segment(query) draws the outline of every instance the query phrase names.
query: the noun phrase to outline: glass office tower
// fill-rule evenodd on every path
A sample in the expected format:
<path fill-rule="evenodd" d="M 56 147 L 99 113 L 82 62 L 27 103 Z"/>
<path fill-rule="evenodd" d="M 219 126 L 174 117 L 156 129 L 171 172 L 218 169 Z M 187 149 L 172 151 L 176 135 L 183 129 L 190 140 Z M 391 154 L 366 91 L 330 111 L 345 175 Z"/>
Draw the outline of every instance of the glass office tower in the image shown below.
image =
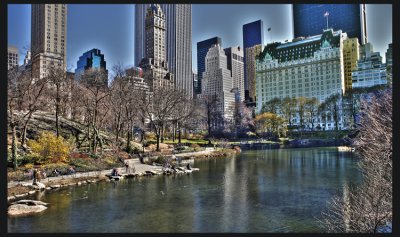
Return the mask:
<path fill-rule="evenodd" d="M 79 80 L 80 77 L 86 70 L 91 69 L 103 69 L 108 79 L 108 71 L 106 68 L 106 62 L 104 59 L 104 54 L 101 54 L 101 50 L 93 48 L 95 49 L 90 50 L 86 52 L 81 56 L 80 56 L 78 61 L 77 62 L 77 67 L 75 70 L 75 80 Z"/>
<path fill-rule="evenodd" d="M 346 32 L 349 38 L 357 37 L 362 45 L 363 44 L 367 43 L 366 21 L 365 4 L 292 4 L 293 16 L 293 30 L 294 38 L 311 36 L 321 34 L 322 30 L 327 28 L 327 18 L 323 15 L 327 12 L 329 13 L 328 18 L 328 27 L 333 29 L 335 31 L 342 30 L 342 32 Z"/>
<path fill-rule="evenodd" d="M 213 44 L 217 44 L 221 45 L 221 38 L 219 37 L 215 37 L 197 43 L 197 81 L 198 81 L 197 85 L 194 89 L 196 94 L 200 94 L 202 86 L 201 82 L 203 74 L 205 70 L 205 58 L 208 51 L 210 49 Z"/>

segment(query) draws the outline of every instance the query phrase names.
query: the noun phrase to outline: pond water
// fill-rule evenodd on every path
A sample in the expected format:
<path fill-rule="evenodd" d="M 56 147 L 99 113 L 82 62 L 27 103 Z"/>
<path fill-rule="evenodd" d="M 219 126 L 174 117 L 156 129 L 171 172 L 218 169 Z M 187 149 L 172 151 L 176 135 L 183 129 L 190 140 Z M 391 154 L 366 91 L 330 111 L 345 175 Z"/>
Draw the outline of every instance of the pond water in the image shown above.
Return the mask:
<path fill-rule="evenodd" d="M 67 187 L 62 190 L 38 194 L 37 199 L 49 203 L 49 208 L 39 215 L 8 218 L 8 233 L 29 232 L 64 232 L 73 233 L 94 232 L 98 233 L 151 232 L 273 232 L 325 232 L 316 219 L 320 217 L 321 211 L 325 210 L 327 201 L 335 194 L 342 195 L 344 183 L 361 183 L 362 176 L 357 167 L 357 159 L 349 152 L 338 152 L 336 147 L 330 148 L 317 148 L 258 150 L 245 151 L 235 157 L 196 160 L 194 166 L 201 170 L 188 175 L 142 177 L 114 182 L 103 182 L 80 186 Z"/>

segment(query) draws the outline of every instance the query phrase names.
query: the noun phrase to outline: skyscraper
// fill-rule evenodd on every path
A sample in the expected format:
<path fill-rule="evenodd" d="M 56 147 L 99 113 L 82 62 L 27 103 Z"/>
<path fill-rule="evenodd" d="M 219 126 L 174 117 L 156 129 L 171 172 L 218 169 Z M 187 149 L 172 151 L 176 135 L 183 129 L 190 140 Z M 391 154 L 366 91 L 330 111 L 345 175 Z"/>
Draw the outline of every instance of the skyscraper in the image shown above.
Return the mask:
<path fill-rule="evenodd" d="M 191 16 L 192 8 L 190 4 L 160 4 L 160 6 L 165 15 L 166 21 L 166 44 L 167 52 L 166 52 L 169 70 L 174 74 L 175 80 L 175 86 L 179 89 L 185 90 L 191 98 L 192 96 L 193 87 L 192 80 L 192 56 L 191 58 L 192 48 L 191 44 L 192 36 L 192 21 Z M 135 4 L 135 64 L 139 65 L 141 59 L 145 57 L 145 33 L 144 20 L 146 15 L 146 11 L 150 4 Z"/>
<path fill-rule="evenodd" d="M 221 38 L 217 37 L 215 37 L 197 43 L 197 72 L 198 76 L 197 80 L 198 80 L 197 88 L 195 89 L 196 93 L 196 94 L 200 94 L 202 91 L 202 81 L 203 73 L 205 70 L 205 58 L 209 49 L 215 44 L 221 45 Z"/>
<path fill-rule="evenodd" d="M 262 44 L 258 44 L 251 47 L 246 48 L 245 50 L 246 56 L 245 55 L 245 60 L 247 59 L 245 67 L 245 74 L 247 77 L 247 82 L 248 88 L 245 92 L 245 97 L 246 105 L 251 106 L 255 106 L 256 96 L 256 62 L 255 60 L 257 56 L 261 53 L 264 47 Z"/>
<path fill-rule="evenodd" d="M 390 43 L 389 45 L 388 43 L 388 48 L 385 54 L 386 60 L 386 64 L 391 66 L 392 64 L 392 43 Z"/>
<path fill-rule="evenodd" d="M 201 98 L 205 98 L 208 96 L 215 96 L 217 100 L 216 107 L 216 111 L 223 117 L 228 120 L 232 118 L 233 112 L 233 108 L 235 100 L 235 95 L 233 91 L 233 80 L 231 74 L 231 72 L 228 68 L 228 62 L 227 57 L 222 47 L 218 44 L 214 44 L 208 51 L 205 58 L 205 70 L 203 73 L 203 78 Z M 223 121 L 218 122 L 218 126 L 223 125 Z"/>
<path fill-rule="evenodd" d="M 195 89 L 196 90 L 197 89 L 198 81 L 198 74 L 194 72 L 192 72 L 193 80 L 193 95 L 197 94 L 196 93 Z"/>
<path fill-rule="evenodd" d="M 147 10 L 145 20 L 145 57 L 141 61 L 139 65 L 143 70 L 144 78 L 150 87 L 151 91 L 160 87 L 165 87 L 172 88 L 175 86 L 173 75 L 168 68 L 168 63 L 166 55 L 166 17 L 159 4 L 151 4 Z"/>
<path fill-rule="evenodd" d="M 328 23 L 328 28 L 333 28 L 334 31 L 341 30 L 347 33 L 348 37 L 352 38 L 357 37 L 360 43 L 364 45 L 367 41 L 366 20 L 365 4 L 293 4 L 292 8 L 293 12 L 293 22 L 294 38 L 311 36 L 319 34 L 324 29 L 326 29 Z"/>
<path fill-rule="evenodd" d="M 87 70 L 92 69 L 104 70 L 105 74 L 105 81 L 108 77 L 108 71 L 106 68 L 106 62 L 104 58 L 104 54 L 101 54 L 101 50 L 93 48 L 95 49 L 90 50 L 86 52 L 81 56 L 80 56 L 78 61 L 77 62 L 77 67 L 75 70 L 75 79 L 78 80 L 83 73 Z M 107 86 L 108 80 L 104 82 Z"/>
<path fill-rule="evenodd" d="M 243 28 L 243 36 L 244 58 L 244 66 L 245 68 L 244 73 L 244 77 L 245 101 L 254 101 L 255 91 L 255 86 L 254 88 L 255 80 L 255 73 L 251 73 L 255 70 L 255 56 L 258 56 L 253 54 L 248 56 L 248 49 L 257 46 L 255 49 L 261 49 L 256 52 L 258 53 L 262 52 L 261 51 L 263 40 L 263 22 L 260 20 L 243 25 L 242 30 Z"/>
<path fill-rule="evenodd" d="M 19 57 L 19 53 L 17 48 L 13 46 L 8 46 L 8 53 L 7 66 L 8 64 L 7 70 L 9 70 L 14 67 L 17 66 L 18 66 Z"/>
<path fill-rule="evenodd" d="M 66 69 L 67 21 L 67 4 L 32 4 L 31 25 L 31 43 L 32 65 L 32 74 L 34 77 L 43 78 L 46 74 L 46 69 L 52 66 L 59 67 Z"/>
<path fill-rule="evenodd" d="M 378 85 L 387 85 L 387 79 L 386 64 L 382 63 L 382 58 L 379 52 L 374 52 L 372 44 L 369 43 L 364 46 L 361 46 L 363 55 L 358 61 L 356 70 L 352 71 L 352 88 L 361 88 L 370 87 Z"/>
<path fill-rule="evenodd" d="M 356 38 L 347 38 L 347 39 L 343 41 L 343 49 L 344 71 L 345 92 L 350 89 L 352 89 L 352 71 L 356 70 L 357 68 L 357 60 L 359 60 L 359 47 L 358 38 L 354 37 Z"/>
<path fill-rule="evenodd" d="M 388 83 L 392 83 L 392 63 L 393 65 L 392 58 L 392 44 L 391 42 L 388 46 L 388 48 L 385 54 L 386 58 L 387 75 Z"/>
<path fill-rule="evenodd" d="M 243 49 L 238 46 L 234 47 L 232 47 L 224 49 L 225 53 L 227 57 L 227 67 L 231 72 L 231 76 L 233 81 L 232 88 L 234 89 L 236 88 L 241 102 L 242 101 L 244 100 L 244 64 Z"/>

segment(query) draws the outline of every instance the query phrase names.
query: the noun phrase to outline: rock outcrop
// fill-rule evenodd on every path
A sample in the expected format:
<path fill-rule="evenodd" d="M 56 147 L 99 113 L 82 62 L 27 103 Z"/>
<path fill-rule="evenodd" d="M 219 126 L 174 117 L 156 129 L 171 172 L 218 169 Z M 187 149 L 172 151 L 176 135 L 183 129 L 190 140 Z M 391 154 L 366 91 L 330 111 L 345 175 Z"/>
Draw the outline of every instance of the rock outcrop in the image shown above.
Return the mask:
<path fill-rule="evenodd" d="M 20 201 L 14 202 L 9 206 L 8 211 L 8 215 L 14 216 L 27 215 L 34 214 L 42 212 L 47 209 L 48 204 L 40 201 L 30 200 L 18 200 Z"/>

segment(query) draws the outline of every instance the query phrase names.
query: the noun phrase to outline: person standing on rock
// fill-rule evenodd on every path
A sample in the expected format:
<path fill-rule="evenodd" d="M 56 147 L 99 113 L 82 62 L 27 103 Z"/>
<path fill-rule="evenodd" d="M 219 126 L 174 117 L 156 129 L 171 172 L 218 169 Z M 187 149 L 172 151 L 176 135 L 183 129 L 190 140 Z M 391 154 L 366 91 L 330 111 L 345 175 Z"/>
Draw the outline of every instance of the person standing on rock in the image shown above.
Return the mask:
<path fill-rule="evenodd" d="M 129 162 L 127 161 L 125 161 L 126 173 L 128 173 L 129 166 Z"/>
<path fill-rule="evenodd" d="M 33 185 L 36 185 L 37 180 L 36 177 L 37 179 L 37 174 L 38 172 L 36 168 L 34 169 L 33 170 L 33 176 L 32 174 L 33 178 Z"/>
<path fill-rule="evenodd" d="M 35 185 L 36 183 L 36 182 L 40 182 L 41 180 L 41 174 L 39 170 L 35 169 L 36 171 L 35 175 L 36 179 L 36 180 Z"/>

